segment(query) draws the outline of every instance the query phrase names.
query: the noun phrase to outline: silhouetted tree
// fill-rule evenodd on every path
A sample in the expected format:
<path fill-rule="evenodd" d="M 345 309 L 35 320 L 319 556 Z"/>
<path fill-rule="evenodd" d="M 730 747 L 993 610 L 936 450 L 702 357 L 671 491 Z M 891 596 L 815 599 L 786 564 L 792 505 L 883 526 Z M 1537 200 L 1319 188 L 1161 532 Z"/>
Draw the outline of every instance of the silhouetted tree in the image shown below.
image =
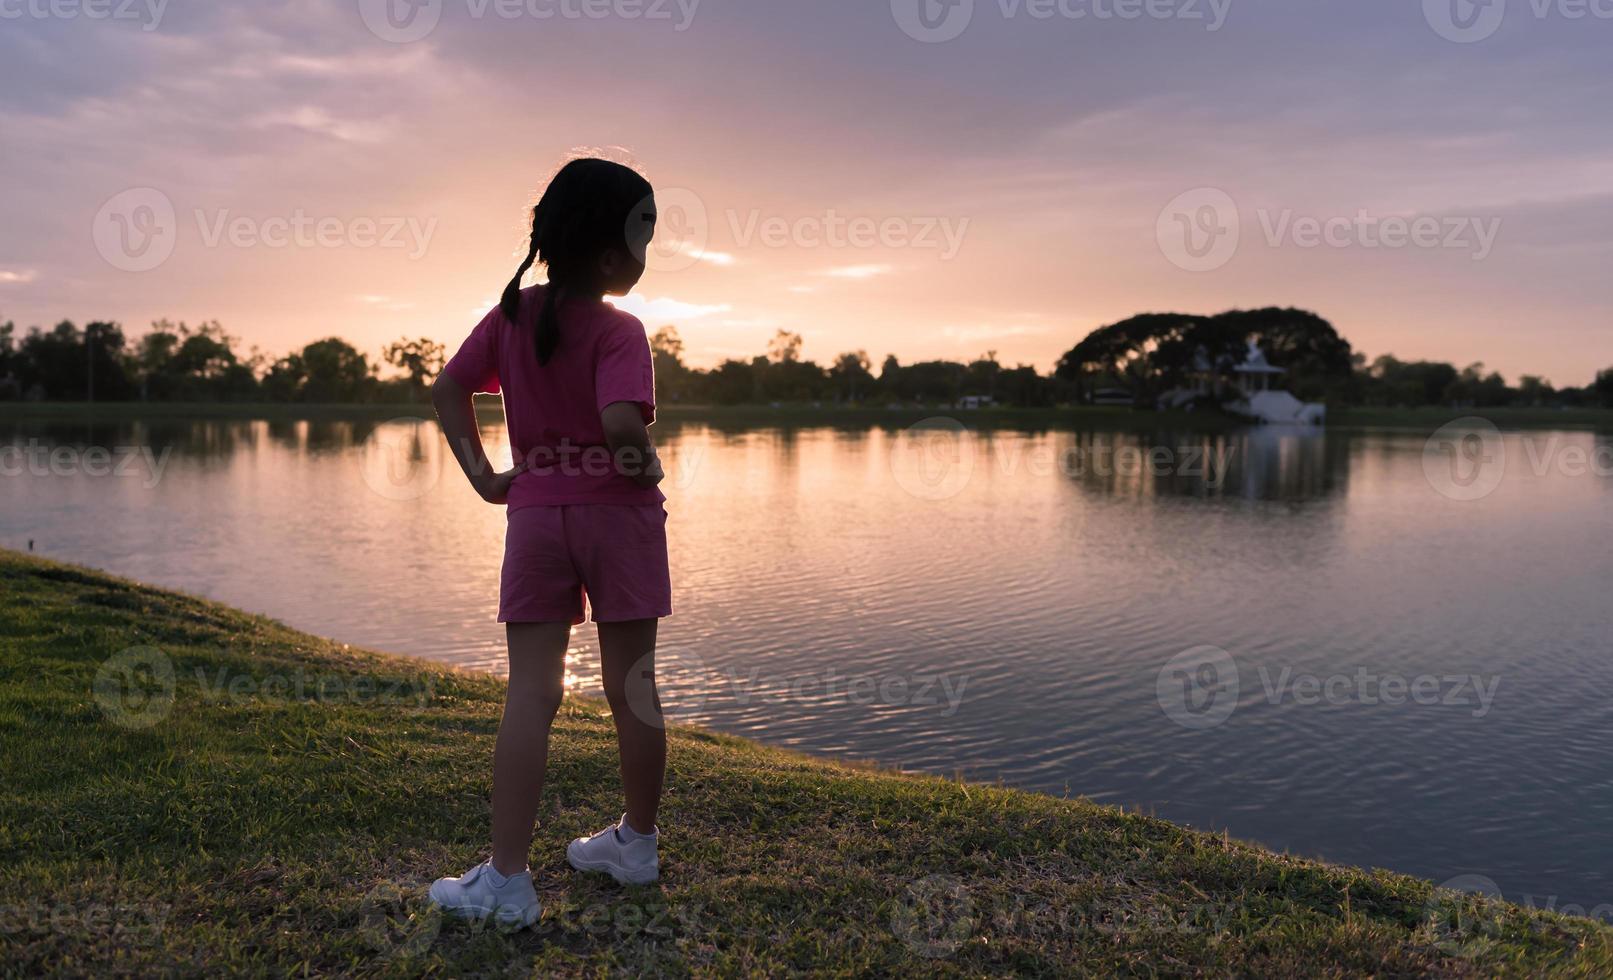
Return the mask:
<path fill-rule="evenodd" d="M 1499 373 L 1486 373 L 1483 362 L 1477 362 L 1465 368 L 1447 388 L 1442 399 L 1449 404 L 1479 407 L 1494 407 L 1507 404 L 1511 399 L 1512 393 Z"/>
<path fill-rule="evenodd" d="M 1243 360 L 1250 340 L 1259 345 L 1271 363 L 1288 371 L 1285 382 L 1300 398 L 1321 398 L 1348 384 L 1352 369 L 1352 348 L 1326 320 L 1306 310 L 1267 308 L 1248 311 L 1234 310 L 1211 317 L 1175 313 L 1138 315 L 1093 331 L 1060 359 L 1055 376 L 1077 385 L 1084 395 L 1099 386 L 1123 384 L 1147 402 L 1164 391 L 1187 385 L 1192 375 L 1204 369 L 1229 378 L 1232 367 Z"/>
<path fill-rule="evenodd" d="M 405 372 L 404 387 L 405 393 L 409 401 L 423 401 L 429 388 L 443 368 L 445 361 L 445 345 L 426 338 L 411 339 L 404 338 L 384 348 L 383 357 L 386 362 Z"/>
<path fill-rule="evenodd" d="M 1537 376 L 1525 375 L 1520 378 L 1517 390 L 1517 400 L 1520 404 L 1533 407 L 1547 404 L 1557 398 L 1557 393 L 1549 381 Z"/>
<path fill-rule="evenodd" d="M 683 400 L 691 394 L 691 373 L 682 360 L 684 344 L 674 326 L 664 326 L 650 337 L 656 385 L 659 397 L 664 401 L 677 402 Z"/>
<path fill-rule="evenodd" d="M 362 401 L 371 380 L 371 369 L 364 355 L 345 341 L 338 338 L 328 338 L 307 345 L 300 354 L 305 375 L 299 400 L 306 402 L 333 403 Z"/>
<path fill-rule="evenodd" d="M 871 361 L 866 351 L 860 350 L 840 354 L 828 372 L 829 382 L 837 399 L 855 403 L 868 395 L 874 390 L 875 380 L 870 371 Z"/>
<path fill-rule="evenodd" d="M 800 334 L 780 329 L 770 341 L 768 347 L 768 355 L 770 359 L 780 363 L 791 363 L 799 360 L 803 345 L 803 339 Z"/>
<path fill-rule="evenodd" d="M 732 405 L 757 400 L 758 396 L 754 367 L 752 363 L 730 359 L 724 361 L 708 375 L 710 398 L 718 404 Z"/>
<path fill-rule="evenodd" d="M 1599 371 L 1590 389 L 1590 393 L 1601 407 L 1608 407 L 1613 408 L 1613 367 Z"/>
<path fill-rule="evenodd" d="M 274 362 L 267 370 L 261 382 L 262 389 L 266 397 L 275 402 L 287 402 L 296 401 L 301 395 L 307 376 L 306 367 L 301 356 L 297 354 L 291 354 Z"/>
<path fill-rule="evenodd" d="M 1458 372 L 1452 365 L 1439 362 L 1403 362 L 1390 355 L 1382 355 L 1373 361 L 1368 371 L 1366 393 L 1369 404 L 1393 407 L 1409 407 L 1442 404 L 1452 386 L 1458 380 Z"/>

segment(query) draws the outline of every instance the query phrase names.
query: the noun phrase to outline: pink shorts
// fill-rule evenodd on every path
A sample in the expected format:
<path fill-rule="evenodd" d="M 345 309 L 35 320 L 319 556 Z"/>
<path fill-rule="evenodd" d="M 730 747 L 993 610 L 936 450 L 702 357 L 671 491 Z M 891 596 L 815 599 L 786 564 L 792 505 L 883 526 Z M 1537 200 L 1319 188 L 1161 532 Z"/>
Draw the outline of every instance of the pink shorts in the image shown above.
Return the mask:
<path fill-rule="evenodd" d="M 614 622 L 666 617 L 672 610 L 664 507 L 659 504 L 619 504 L 532 505 L 509 512 L 505 557 L 502 571 L 499 622 L 584 622 L 585 603 L 594 622 Z"/>

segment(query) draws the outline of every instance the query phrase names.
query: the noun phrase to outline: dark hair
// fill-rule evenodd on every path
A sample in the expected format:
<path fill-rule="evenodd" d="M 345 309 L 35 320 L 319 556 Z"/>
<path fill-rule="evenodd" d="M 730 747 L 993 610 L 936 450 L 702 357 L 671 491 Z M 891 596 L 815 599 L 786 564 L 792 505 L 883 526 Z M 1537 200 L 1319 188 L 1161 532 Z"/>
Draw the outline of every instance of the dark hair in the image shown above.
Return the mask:
<path fill-rule="evenodd" d="M 529 252 L 505 290 L 500 305 L 504 316 L 515 325 L 522 306 L 521 280 L 536 261 L 548 267 L 548 284 L 533 336 L 538 363 L 547 364 L 559 344 L 559 326 L 555 308 L 562 288 L 597 289 L 598 260 L 609 248 L 625 249 L 642 263 L 654 220 L 652 187 L 644 177 L 624 165 L 599 158 L 581 158 L 570 161 L 556 174 L 533 210 Z"/>

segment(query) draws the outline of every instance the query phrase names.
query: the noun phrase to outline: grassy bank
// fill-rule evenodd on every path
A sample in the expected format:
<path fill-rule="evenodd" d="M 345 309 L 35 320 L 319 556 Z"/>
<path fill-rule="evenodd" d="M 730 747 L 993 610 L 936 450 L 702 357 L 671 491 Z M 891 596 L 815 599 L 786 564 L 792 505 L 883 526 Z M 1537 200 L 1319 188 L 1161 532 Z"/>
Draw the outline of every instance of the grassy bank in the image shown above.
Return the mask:
<path fill-rule="evenodd" d="M 0 896 L 0 960 L 6 974 L 285 973 L 349 971 L 367 974 L 778 974 L 794 971 L 958 975 L 992 972 L 1209 975 L 1604 974 L 1613 969 L 1613 931 L 1596 924 L 1438 891 L 1425 881 L 1299 860 L 1081 801 L 835 765 L 700 731 L 678 730 L 672 744 L 661 883 L 633 890 L 568 871 L 562 844 L 618 813 L 613 736 L 607 714 L 593 702 L 569 702 L 559 719 L 534 865 L 546 912 L 538 929 L 511 935 L 438 919 L 420 906 L 420 885 L 484 857 L 489 758 L 501 700 L 497 681 L 353 650 L 223 606 L 0 551 Z"/>
<path fill-rule="evenodd" d="M 1174 430 L 1208 432 L 1228 431 L 1243 427 L 1237 420 L 1209 413 L 1152 412 L 1113 407 L 1016 408 L 1004 407 L 970 410 L 939 407 L 895 408 L 806 404 L 714 406 L 663 404 L 659 414 L 664 424 L 703 424 L 736 429 L 771 427 L 906 427 L 925 419 L 947 417 L 978 429 L 1093 429 L 1127 431 Z M 398 418 L 431 418 L 430 405 L 407 404 L 162 403 L 0 403 L 0 421 L 95 422 L 135 419 L 150 420 L 242 419 L 336 421 L 380 421 Z M 1343 407 L 1330 411 L 1328 428 L 1396 428 L 1430 432 L 1453 420 L 1474 417 L 1485 418 L 1503 429 L 1590 429 L 1613 432 L 1613 409 L 1498 408 L 1490 409 Z M 502 408 L 495 399 L 480 399 L 477 408 L 485 422 L 502 419 Z"/>

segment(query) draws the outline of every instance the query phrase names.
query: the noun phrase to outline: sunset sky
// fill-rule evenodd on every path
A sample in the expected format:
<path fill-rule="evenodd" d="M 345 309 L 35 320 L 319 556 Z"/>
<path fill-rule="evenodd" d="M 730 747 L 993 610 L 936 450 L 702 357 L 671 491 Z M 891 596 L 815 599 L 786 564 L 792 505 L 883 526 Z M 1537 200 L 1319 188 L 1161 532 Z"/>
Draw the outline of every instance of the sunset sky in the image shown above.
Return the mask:
<path fill-rule="evenodd" d="M 1090 329 L 1137 312 L 1291 305 L 1317 310 L 1366 354 L 1440 359 L 1581 385 L 1612 362 L 1613 203 L 1613 10 L 1536 0 L 1330 0 L 812 0 L 389 0 L 304 0 L 227 3 L 211 0 L 0 0 L 0 161 L 8 181 L 0 212 L 0 320 L 116 319 L 137 335 L 154 319 L 220 320 L 231 334 L 276 355 L 334 333 L 370 352 L 405 334 L 456 343 L 502 290 L 524 247 L 525 212 L 546 176 L 577 146 L 622 146 L 659 187 L 672 242 L 625 305 L 653 328 L 676 324 L 696 365 L 761 352 L 776 329 L 800 331 L 811 359 L 863 348 L 875 359 L 970 358 L 988 350 L 1044 369 Z M 1387 247 L 1399 226 L 1421 239 Z M 1309 222 L 1332 220 L 1318 244 Z"/>

